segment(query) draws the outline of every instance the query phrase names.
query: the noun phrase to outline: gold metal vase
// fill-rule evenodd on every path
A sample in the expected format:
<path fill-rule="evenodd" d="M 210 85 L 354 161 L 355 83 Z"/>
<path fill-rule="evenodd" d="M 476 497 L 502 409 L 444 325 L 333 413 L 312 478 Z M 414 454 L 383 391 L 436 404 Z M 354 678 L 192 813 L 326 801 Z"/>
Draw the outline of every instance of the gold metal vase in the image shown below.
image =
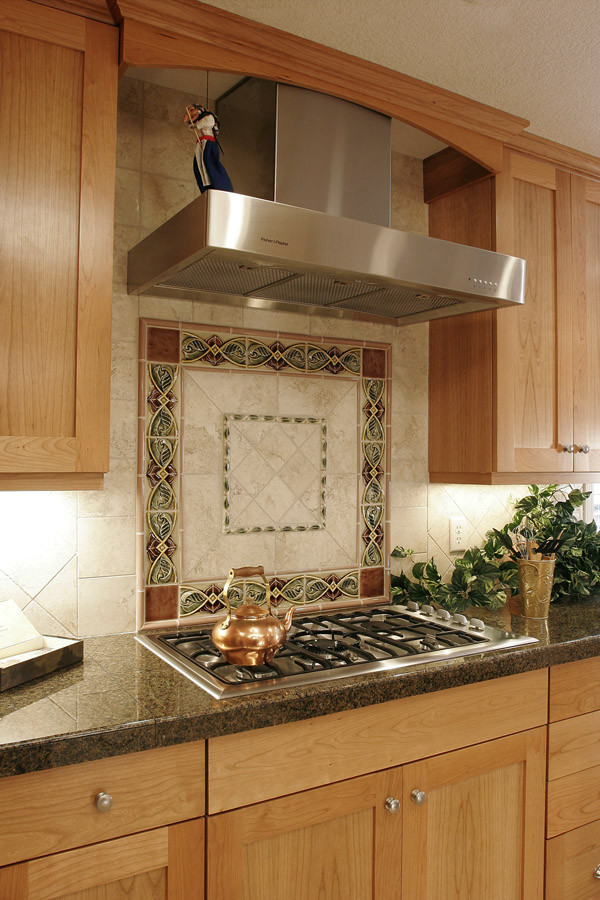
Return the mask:
<path fill-rule="evenodd" d="M 555 559 L 517 559 L 519 592 L 520 597 L 521 615 L 528 618 L 541 619 L 548 617 L 554 573 Z"/>

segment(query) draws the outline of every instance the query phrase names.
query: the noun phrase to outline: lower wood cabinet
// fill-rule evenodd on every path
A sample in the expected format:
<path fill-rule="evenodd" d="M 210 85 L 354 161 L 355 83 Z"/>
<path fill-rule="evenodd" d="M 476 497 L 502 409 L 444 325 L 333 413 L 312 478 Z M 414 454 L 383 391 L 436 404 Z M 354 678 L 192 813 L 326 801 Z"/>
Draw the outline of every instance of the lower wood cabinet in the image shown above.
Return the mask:
<path fill-rule="evenodd" d="M 540 900 L 543 896 L 544 834 L 544 799 L 546 728 L 542 727 L 402 766 L 209 817 L 207 821 L 207 900 L 261 900 L 268 895 L 283 900 L 343 899 L 348 900 L 500 900 Z"/>
<path fill-rule="evenodd" d="M 0 900 L 204 900 L 204 818 L 193 820 L 20 863 L 0 869 Z"/>

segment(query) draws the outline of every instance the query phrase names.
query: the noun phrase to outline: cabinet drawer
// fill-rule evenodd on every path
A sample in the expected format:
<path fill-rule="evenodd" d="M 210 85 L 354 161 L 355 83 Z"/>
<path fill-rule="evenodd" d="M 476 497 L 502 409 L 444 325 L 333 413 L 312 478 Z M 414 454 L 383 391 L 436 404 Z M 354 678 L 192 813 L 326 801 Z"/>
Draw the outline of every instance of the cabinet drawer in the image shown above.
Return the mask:
<path fill-rule="evenodd" d="M 202 741 L 0 779 L 0 866 L 19 861 L 203 815 L 205 810 L 205 743 Z M 112 809 L 100 812 L 93 801 L 99 792 L 110 794 L 113 799 Z"/>
<path fill-rule="evenodd" d="M 577 661 L 550 668 L 549 716 L 550 722 L 573 717 L 585 713 L 600 709 L 600 657 L 594 657 L 589 659 Z"/>
<path fill-rule="evenodd" d="M 594 821 L 600 818 L 600 766 L 595 766 L 567 776 L 548 782 L 547 829 L 547 837 L 551 838 Z"/>
<path fill-rule="evenodd" d="M 600 711 L 594 712 L 550 724 L 549 729 L 548 760 L 548 777 L 550 781 L 591 767 L 600 760 Z"/>
<path fill-rule="evenodd" d="M 594 872 L 600 864 L 600 821 L 596 821 L 568 833 L 547 841 L 546 900 L 592 900 L 592 898 L 600 898 L 600 879 L 594 877 Z"/>
<path fill-rule="evenodd" d="M 405 698 L 307 720 L 260 729 L 240 735 L 224 735 L 208 740 L 208 810 L 211 814 L 361 775 L 543 725 L 547 723 L 547 670 L 543 669 L 498 679 Z"/>

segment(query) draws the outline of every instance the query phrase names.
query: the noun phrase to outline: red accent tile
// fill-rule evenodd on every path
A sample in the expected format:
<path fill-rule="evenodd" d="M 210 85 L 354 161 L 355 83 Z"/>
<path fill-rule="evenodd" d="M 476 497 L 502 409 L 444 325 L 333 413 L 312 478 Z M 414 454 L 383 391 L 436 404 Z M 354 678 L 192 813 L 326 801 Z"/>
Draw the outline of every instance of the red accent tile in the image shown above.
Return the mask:
<path fill-rule="evenodd" d="M 384 570 L 382 566 L 375 568 L 365 568 L 360 570 L 360 594 L 361 598 L 369 598 L 383 595 L 384 591 Z"/>
<path fill-rule="evenodd" d="M 147 350 L 147 358 L 153 361 L 160 362 L 179 363 L 180 355 L 180 337 L 179 330 L 153 327 L 148 327 Z"/>
<path fill-rule="evenodd" d="M 179 612 L 179 590 L 177 585 L 163 585 L 165 586 L 146 587 L 145 602 L 146 621 L 154 621 L 178 618 Z"/>
<path fill-rule="evenodd" d="M 384 378 L 386 374 L 386 352 L 383 350 L 379 350 L 368 348 L 363 349 L 363 377 Z"/>

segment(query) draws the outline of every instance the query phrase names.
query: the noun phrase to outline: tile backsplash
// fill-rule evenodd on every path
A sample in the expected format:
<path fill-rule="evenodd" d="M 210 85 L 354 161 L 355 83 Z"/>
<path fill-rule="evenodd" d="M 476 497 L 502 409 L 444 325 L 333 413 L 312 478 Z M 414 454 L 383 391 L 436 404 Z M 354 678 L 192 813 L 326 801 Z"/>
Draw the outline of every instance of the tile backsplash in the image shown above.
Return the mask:
<path fill-rule="evenodd" d="M 111 395 L 111 461 L 103 492 L 0 493 L 0 598 L 13 598 L 43 633 L 84 636 L 136 630 L 136 588 L 140 588 L 145 560 L 136 561 L 136 535 L 144 533 L 144 518 L 136 515 L 138 404 L 138 334 L 140 317 L 210 326 L 216 334 L 220 328 L 305 335 L 333 346 L 338 341 L 391 344 L 392 401 L 389 416 L 392 424 L 389 451 L 391 478 L 388 497 L 389 547 L 399 543 L 414 550 L 417 559 L 434 556 L 442 572 L 451 568 L 453 556 L 448 549 L 448 516 L 463 514 L 468 520 L 468 544 L 480 542 L 488 528 L 505 522 L 509 514 L 511 496 L 522 494 L 525 488 L 427 484 L 427 417 L 428 325 L 415 325 L 398 328 L 295 313 L 233 308 L 205 303 L 128 295 L 126 289 L 126 254 L 130 247 L 198 194 L 191 166 L 193 143 L 181 121 L 185 105 L 197 98 L 128 77 L 121 80 L 118 121 Z M 392 171 L 392 226 L 427 234 L 427 206 L 423 203 L 421 162 L 394 152 Z M 292 407 L 298 416 L 316 417 L 316 403 L 300 404 L 304 389 L 292 381 L 289 387 L 298 400 L 291 406 L 257 413 L 284 416 Z M 184 563 L 186 577 L 196 572 L 193 554 Z M 240 527 L 259 522 L 237 510 Z M 305 508 L 318 516 L 309 486 Z M 342 450 L 328 444 L 327 466 Z M 309 590 L 326 592 L 331 587 L 317 579 Z M 194 493 L 199 518 L 205 510 L 201 494 Z M 200 446 L 205 437 L 199 431 L 186 439 Z M 157 619 L 164 613 L 164 602 L 155 597 Z M 253 441 L 241 426 L 239 440 Z M 238 408 L 221 409 L 222 414 L 239 412 Z M 230 446 L 231 453 L 241 452 L 235 441 Z M 229 490 L 243 491 L 241 480 Z M 214 370 L 212 379 L 227 377 Z M 315 469 L 313 452 L 307 457 Z M 285 520 L 281 506 L 277 520 Z"/>

